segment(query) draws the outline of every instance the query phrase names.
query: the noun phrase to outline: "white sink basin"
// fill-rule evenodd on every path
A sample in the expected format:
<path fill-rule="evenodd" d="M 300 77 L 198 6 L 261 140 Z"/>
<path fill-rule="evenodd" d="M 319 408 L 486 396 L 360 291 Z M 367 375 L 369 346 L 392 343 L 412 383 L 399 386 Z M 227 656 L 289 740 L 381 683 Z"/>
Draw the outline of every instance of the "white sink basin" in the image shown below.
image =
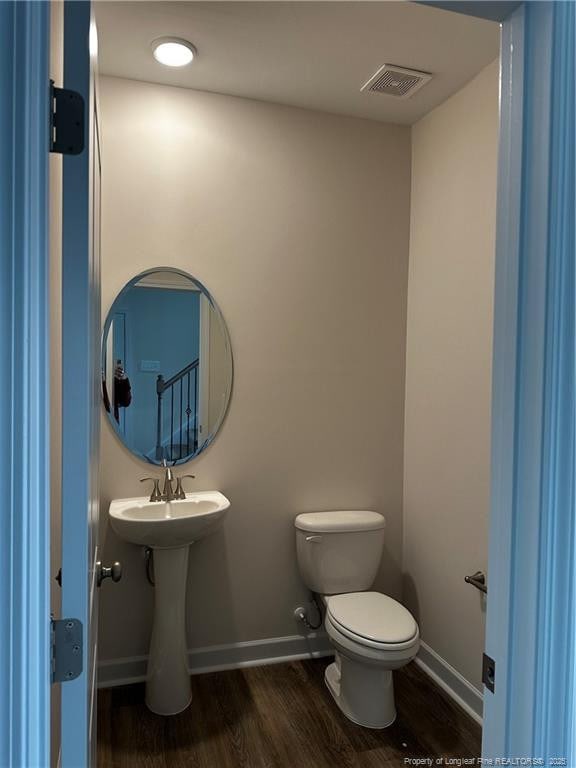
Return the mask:
<path fill-rule="evenodd" d="M 209 534 L 222 522 L 230 503 L 224 495 L 216 491 L 187 493 L 186 499 L 167 502 L 151 502 L 145 497 L 113 500 L 109 509 L 110 523 L 117 535 L 129 543 L 152 548 L 154 569 L 154 615 L 148 663 L 146 690 L 146 704 L 153 712 L 163 715 L 172 715 L 184 710 L 191 702 L 191 688 L 189 676 L 186 634 L 186 583 L 190 545 Z M 143 571 L 140 578 L 145 578 Z"/>
<path fill-rule="evenodd" d="M 167 502 L 151 502 L 145 497 L 115 500 L 110 505 L 109 514 L 112 528 L 124 540 L 134 544 L 156 548 L 173 548 L 187 546 L 211 533 L 220 523 L 230 505 L 228 499 L 218 491 L 201 491 L 187 494 L 186 499 Z"/>

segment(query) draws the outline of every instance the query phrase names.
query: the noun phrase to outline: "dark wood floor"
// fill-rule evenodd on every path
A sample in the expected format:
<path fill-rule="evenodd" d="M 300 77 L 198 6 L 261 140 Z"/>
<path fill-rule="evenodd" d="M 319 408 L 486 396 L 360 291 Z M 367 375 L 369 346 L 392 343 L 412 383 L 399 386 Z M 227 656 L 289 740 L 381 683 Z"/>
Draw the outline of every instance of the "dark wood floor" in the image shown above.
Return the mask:
<path fill-rule="evenodd" d="M 414 664 L 394 673 L 398 718 L 392 726 L 382 731 L 368 730 L 350 723 L 338 710 L 324 684 L 323 675 L 328 658 L 202 675 L 192 677 L 194 701 L 185 713 L 167 718 L 154 715 L 145 708 L 143 684 L 100 691 L 98 701 L 98 768 L 378 768 L 404 766 L 406 757 L 478 757 L 480 753 L 480 727 L 458 707 Z"/>

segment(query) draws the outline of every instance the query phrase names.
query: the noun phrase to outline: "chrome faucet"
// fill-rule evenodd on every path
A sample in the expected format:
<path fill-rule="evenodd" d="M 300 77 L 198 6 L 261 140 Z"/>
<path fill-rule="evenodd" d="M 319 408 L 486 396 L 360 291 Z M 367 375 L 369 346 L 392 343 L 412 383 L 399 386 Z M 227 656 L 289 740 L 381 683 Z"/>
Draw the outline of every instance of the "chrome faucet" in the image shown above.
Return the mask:
<path fill-rule="evenodd" d="M 164 484 L 162 494 L 162 500 L 169 502 L 177 498 L 176 494 L 173 490 L 172 484 L 174 477 L 171 467 L 167 463 L 166 459 L 163 459 L 162 464 L 164 471 Z"/>
<path fill-rule="evenodd" d="M 182 486 L 182 479 L 187 478 L 195 479 L 195 475 L 183 475 L 177 478 L 172 471 L 172 467 L 168 465 L 166 459 L 163 459 L 162 464 L 164 471 L 164 481 L 162 493 L 159 486 L 161 480 L 150 477 L 142 478 L 140 482 L 151 481 L 154 485 L 150 498 L 150 502 L 157 502 L 164 501 L 168 502 L 176 500 L 183 500 L 187 497 Z M 176 490 L 173 489 L 173 481 L 176 480 Z"/>

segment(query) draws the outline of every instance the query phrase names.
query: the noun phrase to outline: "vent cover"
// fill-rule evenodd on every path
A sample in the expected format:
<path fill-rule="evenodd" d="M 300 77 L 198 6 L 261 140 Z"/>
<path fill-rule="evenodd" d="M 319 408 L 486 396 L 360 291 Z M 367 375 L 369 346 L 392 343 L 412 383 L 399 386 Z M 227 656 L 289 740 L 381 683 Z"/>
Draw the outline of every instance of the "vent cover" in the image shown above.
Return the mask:
<path fill-rule="evenodd" d="M 405 68 L 389 64 L 385 64 L 378 69 L 362 87 L 360 91 L 367 91 L 394 96 L 397 98 L 405 99 L 410 97 L 430 80 L 432 76 L 428 73 Z"/>

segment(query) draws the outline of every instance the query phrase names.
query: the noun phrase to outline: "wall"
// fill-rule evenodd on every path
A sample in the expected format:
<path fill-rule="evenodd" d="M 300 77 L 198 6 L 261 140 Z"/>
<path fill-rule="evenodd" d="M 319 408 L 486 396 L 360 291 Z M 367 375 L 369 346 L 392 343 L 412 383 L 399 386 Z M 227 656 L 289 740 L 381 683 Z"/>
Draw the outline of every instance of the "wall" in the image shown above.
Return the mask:
<path fill-rule="evenodd" d="M 49 216 L 50 258 L 50 356 L 51 363 L 50 380 L 50 467 L 51 549 L 50 570 L 52 576 L 56 575 L 61 564 L 61 375 L 61 245 L 62 219 L 62 155 L 49 154 L 49 198 L 50 212 Z M 52 1 L 50 12 L 51 21 L 50 54 L 50 76 L 56 86 L 63 87 L 63 3 Z M 52 685 L 51 690 L 51 766 L 57 766 L 60 747 L 60 685 Z M 50 579 L 51 611 L 55 616 L 60 616 L 60 589 L 55 581 Z"/>
<path fill-rule="evenodd" d="M 413 126 L 410 256 L 406 364 L 404 519 L 404 599 L 416 616 L 425 642 L 476 687 L 480 688 L 481 659 L 484 643 L 485 602 L 480 593 L 463 581 L 463 575 L 486 569 L 489 492 L 491 372 L 498 112 L 498 65 L 495 61 L 459 92 Z"/>
<path fill-rule="evenodd" d="M 336 508 L 371 508 L 385 513 L 387 520 L 386 550 L 377 586 L 398 598 L 401 592 L 403 402 L 410 179 L 410 129 L 177 88 L 103 77 L 101 84 L 103 127 L 103 315 L 122 286 L 138 272 L 159 265 L 179 267 L 197 277 L 215 297 L 229 326 L 236 375 L 229 413 L 214 444 L 186 469 L 196 474 L 196 489 L 220 489 L 233 503 L 222 531 L 193 546 L 188 585 L 188 632 L 192 648 L 296 634 L 298 630 L 291 612 L 307 596 L 296 565 L 293 521 L 298 512 Z M 101 592 L 100 658 L 105 661 L 147 652 L 152 606 L 152 589 L 146 584 L 142 551 L 118 540 L 108 526 L 105 532 L 105 561 L 122 560 L 125 574 L 119 585 L 105 584 Z M 102 424 L 102 513 L 112 498 L 140 495 L 139 478 L 151 471 L 122 447 L 107 423 Z"/>

